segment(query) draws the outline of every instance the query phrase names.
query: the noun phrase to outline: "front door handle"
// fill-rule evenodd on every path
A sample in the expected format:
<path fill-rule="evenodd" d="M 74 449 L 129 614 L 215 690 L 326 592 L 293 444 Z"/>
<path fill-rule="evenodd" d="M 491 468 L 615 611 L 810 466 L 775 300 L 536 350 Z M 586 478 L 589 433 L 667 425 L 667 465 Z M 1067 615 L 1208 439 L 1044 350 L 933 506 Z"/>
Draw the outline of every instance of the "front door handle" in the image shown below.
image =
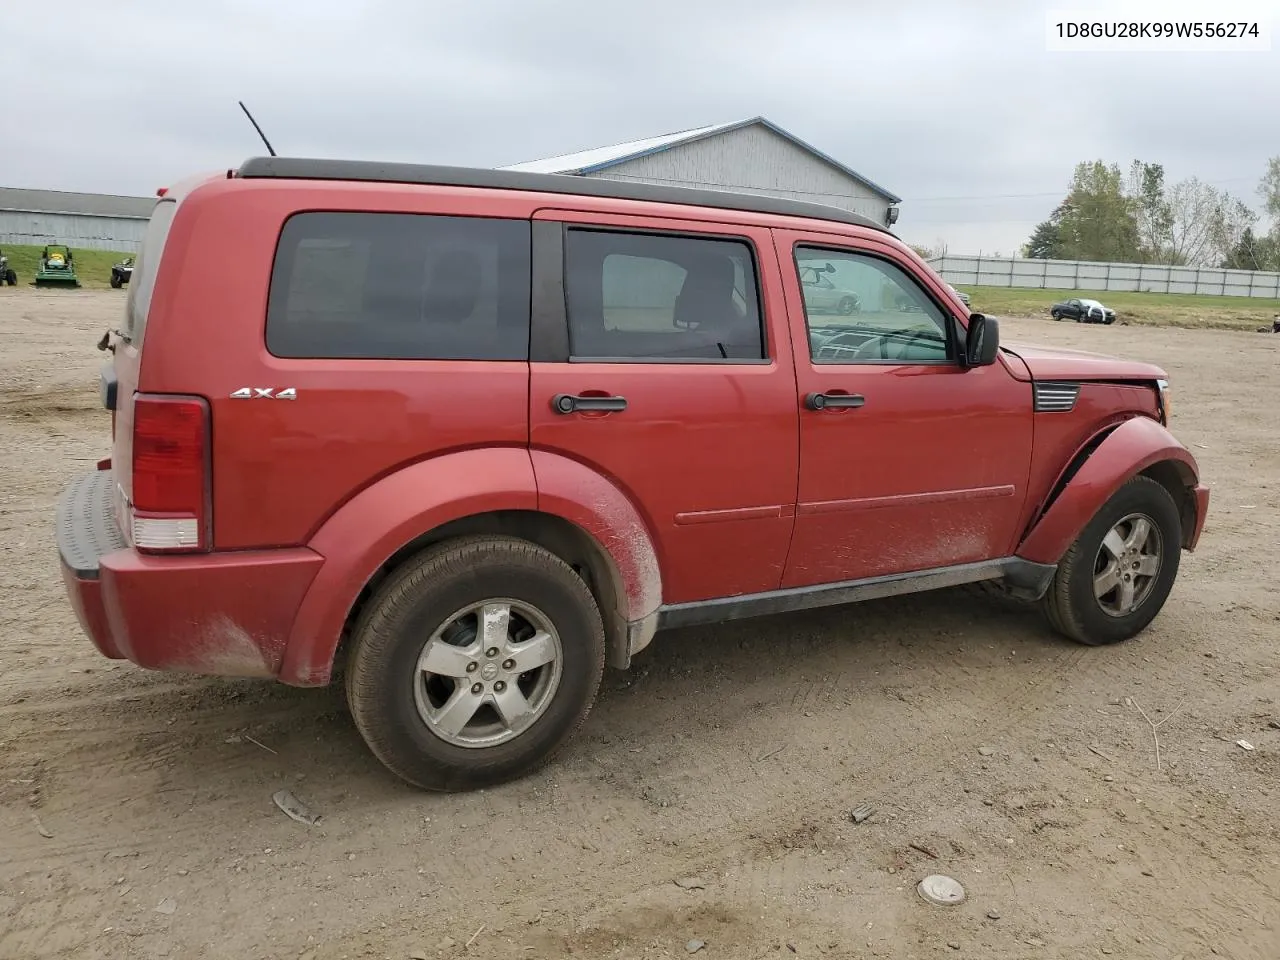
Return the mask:
<path fill-rule="evenodd" d="M 588 411 L 617 412 L 627 409 L 627 401 L 625 397 L 619 396 L 605 396 L 557 394 L 552 398 L 552 406 L 554 411 L 559 414 L 568 414 L 577 412 Z"/>
<path fill-rule="evenodd" d="M 816 411 L 832 408 L 861 408 L 865 403 L 865 398 L 861 395 L 853 394 L 812 392 L 806 395 L 804 400 L 806 408 Z"/>

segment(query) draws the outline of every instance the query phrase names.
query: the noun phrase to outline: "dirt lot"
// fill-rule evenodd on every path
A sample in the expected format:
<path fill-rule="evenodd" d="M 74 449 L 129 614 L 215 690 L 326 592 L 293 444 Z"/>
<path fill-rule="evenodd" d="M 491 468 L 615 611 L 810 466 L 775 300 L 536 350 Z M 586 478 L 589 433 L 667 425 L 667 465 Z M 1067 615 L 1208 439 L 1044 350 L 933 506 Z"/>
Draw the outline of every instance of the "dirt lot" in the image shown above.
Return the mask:
<path fill-rule="evenodd" d="M 1005 613 L 960 591 L 661 635 L 629 676 L 613 675 L 582 735 L 554 767 L 512 786 L 465 796 L 427 796 L 398 785 L 364 750 L 337 690 L 304 691 L 263 683 L 151 674 L 95 655 L 63 598 L 49 526 L 58 489 L 108 450 L 108 418 L 96 399 L 97 337 L 120 317 L 122 294 L 0 292 L 0 958 L 147 958 L 682 957 L 692 939 L 706 941 L 699 957 L 882 957 L 1275 959 L 1280 953 L 1280 604 L 1276 589 L 1280 472 L 1279 335 L 1008 321 L 1004 335 L 1153 359 L 1173 374 L 1175 430 L 1198 456 L 1215 496 L 1207 530 L 1163 614 L 1145 635 L 1116 649 L 1086 649 L 1055 639 L 1034 616 Z M 913 884 L 934 871 L 961 879 L 969 900 L 954 908 L 926 905 Z M 286 819 L 270 798 L 287 787 L 324 816 L 313 828 Z M 1160 766 L 1140 707 L 1159 724 Z M 857 826 L 848 812 L 866 801 L 877 813 Z"/>

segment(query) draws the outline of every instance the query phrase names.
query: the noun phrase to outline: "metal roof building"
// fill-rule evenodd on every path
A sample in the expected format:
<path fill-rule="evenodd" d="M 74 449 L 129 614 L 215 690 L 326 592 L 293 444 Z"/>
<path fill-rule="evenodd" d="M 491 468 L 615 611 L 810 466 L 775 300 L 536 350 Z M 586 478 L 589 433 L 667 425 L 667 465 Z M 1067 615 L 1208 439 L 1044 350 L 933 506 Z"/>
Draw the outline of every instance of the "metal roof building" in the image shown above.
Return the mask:
<path fill-rule="evenodd" d="M 507 166 L 506 170 L 562 174 L 744 192 L 821 203 L 858 213 L 888 225 L 896 221 L 901 198 L 761 116 L 749 119 L 703 127 Z"/>
<path fill-rule="evenodd" d="M 0 249 L 6 244 L 43 244 L 51 242 L 65 243 L 74 249 L 102 249 L 133 253 L 139 250 L 156 198 L 121 196 L 0 187 Z"/>

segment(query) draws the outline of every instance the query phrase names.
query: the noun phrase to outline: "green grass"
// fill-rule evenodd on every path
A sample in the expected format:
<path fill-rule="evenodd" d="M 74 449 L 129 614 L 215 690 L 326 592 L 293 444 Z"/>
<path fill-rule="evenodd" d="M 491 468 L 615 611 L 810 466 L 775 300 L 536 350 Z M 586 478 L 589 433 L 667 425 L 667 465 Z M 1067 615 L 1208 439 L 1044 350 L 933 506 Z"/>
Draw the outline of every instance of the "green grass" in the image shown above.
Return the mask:
<path fill-rule="evenodd" d="M 1269 330 L 1273 316 L 1280 315 L 1280 300 L 1197 295 L 994 287 L 990 286 L 956 286 L 971 296 L 973 310 L 1007 317 L 1047 317 L 1053 303 L 1073 298 L 1093 298 L 1116 311 L 1118 324 L 1230 330 L 1252 330 L 1266 326 Z"/>
<path fill-rule="evenodd" d="M 111 266 L 131 254 L 118 252 L 78 248 L 68 245 L 71 250 L 76 274 L 82 288 L 89 289 L 109 288 Z M 44 245 L 16 245 L 0 244 L 0 252 L 9 259 L 9 267 L 17 272 L 19 287 L 28 286 L 33 282 Z"/>

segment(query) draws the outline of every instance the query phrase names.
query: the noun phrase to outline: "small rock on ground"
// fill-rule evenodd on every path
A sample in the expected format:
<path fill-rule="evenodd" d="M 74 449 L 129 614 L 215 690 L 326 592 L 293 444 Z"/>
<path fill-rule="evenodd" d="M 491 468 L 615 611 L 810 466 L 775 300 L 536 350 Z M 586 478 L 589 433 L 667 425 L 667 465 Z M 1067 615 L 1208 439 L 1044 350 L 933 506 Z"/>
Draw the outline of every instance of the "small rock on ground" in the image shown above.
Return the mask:
<path fill-rule="evenodd" d="M 698 939 L 691 939 L 686 945 L 687 952 L 691 954 L 696 953 L 703 949 L 705 946 L 705 942 Z"/>
<path fill-rule="evenodd" d="M 999 911 L 995 909 L 991 909 L 986 914 L 987 918 L 993 920 L 998 920 L 1002 917 Z"/>
<path fill-rule="evenodd" d="M 989 757 L 994 754 L 994 750 L 989 747 L 983 746 L 978 748 L 978 754 L 985 757 Z"/>

